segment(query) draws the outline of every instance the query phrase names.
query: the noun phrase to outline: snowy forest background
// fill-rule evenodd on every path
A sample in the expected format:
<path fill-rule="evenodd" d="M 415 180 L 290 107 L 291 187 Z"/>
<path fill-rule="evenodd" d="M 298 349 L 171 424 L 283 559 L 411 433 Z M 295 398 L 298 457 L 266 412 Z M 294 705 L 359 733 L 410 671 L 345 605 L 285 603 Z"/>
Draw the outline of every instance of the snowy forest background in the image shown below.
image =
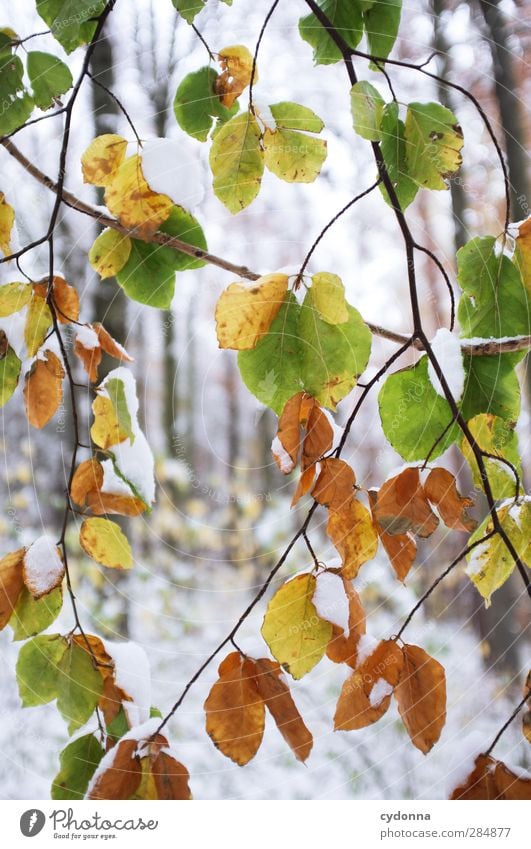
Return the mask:
<path fill-rule="evenodd" d="M 294 483 L 279 473 L 270 453 L 276 417 L 259 406 L 240 381 L 233 353 L 217 349 L 213 315 L 216 298 L 233 277 L 210 267 L 178 274 L 172 311 L 162 312 L 126 300 L 114 280 L 101 282 L 85 260 L 96 233 L 92 223 L 64 209 L 57 255 L 64 274 L 80 291 L 83 321 L 100 320 L 134 357 L 143 428 L 157 458 L 157 502 L 152 515 L 127 524 L 137 562 L 129 574 L 104 569 L 80 554 L 71 564 L 80 611 L 89 631 L 114 640 L 131 639 L 140 647 L 127 658 L 139 697 L 165 712 L 207 654 L 234 622 L 294 531 L 304 506 L 288 511 Z M 270 723 L 260 753 L 243 771 L 219 754 L 204 731 L 203 701 L 217 673 L 214 662 L 191 692 L 169 730 L 189 770 L 196 797 L 246 799 L 445 798 L 470 748 L 489 741 L 510 713 L 524 682 L 529 624 L 517 575 L 496 593 L 488 611 L 460 566 L 429 601 L 429 622 L 417 616 L 407 634 L 445 664 L 449 690 L 448 721 L 440 741 L 427 758 L 411 746 L 394 706 L 377 725 L 356 733 L 333 732 L 331 718 L 342 681 L 342 668 L 325 660 L 302 681 L 292 683 L 292 692 L 316 741 L 306 768 L 298 763 Z M 294 99 L 314 109 L 326 121 L 329 155 L 321 177 L 312 185 L 286 185 L 265 175 L 259 200 L 234 219 L 210 193 L 181 198 L 204 226 L 211 251 L 262 272 L 297 269 L 323 225 L 375 176 L 369 149 L 353 135 L 342 66 L 312 68 L 311 49 L 294 35 L 302 4 L 280 3 L 262 43 L 257 104 Z M 531 176 L 528 158 L 531 72 L 525 57 L 531 47 L 531 3 L 442 0 L 407 1 L 395 57 L 420 61 L 438 49 L 437 69 L 470 90 L 482 103 L 507 151 L 513 190 L 513 221 L 527 217 Z M 162 0 L 130 0 L 118 4 L 108 24 L 108 37 L 95 51 L 92 73 L 123 100 L 141 138 L 171 137 L 204 163 L 207 151 L 179 130 L 171 106 L 178 82 L 208 59 L 192 29 Z M 455 249 L 477 233 L 498 233 L 504 191 L 492 147 L 473 107 L 412 71 L 395 69 L 394 80 L 400 100 L 448 98 L 465 132 L 465 165 L 446 193 L 421 193 L 409 212 L 415 232 L 426 246 L 436 245 L 452 277 Z M 392 212 L 375 192 L 341 219 L 317 249 L 310 271 L 332 270 L 343 278 L 349 299 L 369 321 L 406 333 L 409 325 L 402 246 Z M 63 461 L 69 454 L 68 410 L 62 409 L 45 432 L 30 430 L 20 404 L 2 410 L 0 441 L 5 484 L 0 491 L 1 551 L 29 543 L 41 529 L 56 527 L 63 506 L 65 477 Z M 21 711 L 14 670 L 18 648 L 8 629 L 0 634 L 1 685 L 0 698 L 1 798 L 45 798 L 58 767 L 56 754 L 67 741 L 65 725 L 52 704 Z M 404 588 L 378 558 L 363 567 L 358 582 L 374 635 L 389 635 L 461 545 L 460 536 L 439 530 L 423 547 Z M 77 108 L 66 185 L 79 196 L 98 203 L 94 189 L 82 184 L 79 156 L 94 136 L 108 131 L 132 136 L 126 120 L 101 87 L 86 85 Z M 374 393 L 356 424 L 345 455 L 363 486 L 377 484 L 402 463 L 382 438 Z M 213 49 L 242 42 L 252 49 L 270 3 L 234 0 L 232 9 L 212 1 L 196 22 Z M 3 192 L 16 200 L 18 237 L 21 246 L 45 230 L 53 198 L 4 153 L 0 156 Z M 19 133 L 16 144 L 47 173 L 55 174 L 61 125 L 55 118 Z M 421 268 L 423 312 L 434 333 L 448 310 L 447 294 L 429 260 Z M 0 25 L 10 24 L 22 37 L 43 29 L 31 0 L 0 0 Z M 517 723 L 501 739 L 497 754 L 511 765 L 526 767 L 525 742 Z M 522 368 L 521 379 L 528 384 L 519 435 L 528 487 L 531 483 L 529 401 L 531 380 Z M 260 628 L 264 607 L 260 604 L 243 628 L 238 641 L 251 655 L 261 644 Z M 36 279 L 46 273 L 46 247 L 22 259 L 22 269 Z M 472 484 L 453 447 L 444 458 L 465 493 Z M 279 579 L 307 565 L 307 550 L 296 547 Z M 375 338 L 370 376 L 391 350 L 386 340 Z M 321 560 L 332 554 L 322 528 L 311 535 Z M 67 600 L 58 627 L 71 628 L 71 611 Z M 83 58 L 80 50 L 68 60 L 75 75 Z M 339 407 L 339 425 L 353 404 L 348 397 Z M 1 266 L 0 283 L 14 277 Z"/>

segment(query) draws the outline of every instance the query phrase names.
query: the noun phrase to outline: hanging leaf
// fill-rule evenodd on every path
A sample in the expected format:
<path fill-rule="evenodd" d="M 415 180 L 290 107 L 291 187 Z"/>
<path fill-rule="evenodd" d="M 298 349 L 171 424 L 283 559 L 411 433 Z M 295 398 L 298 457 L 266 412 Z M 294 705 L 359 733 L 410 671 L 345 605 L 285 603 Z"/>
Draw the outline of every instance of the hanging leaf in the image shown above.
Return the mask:
<path fill-rule="evenodd" d="M 0 192 L 0 249 L 6 257 L 11 254 L 11 233 L 15 219 L 15 213 L 13 208 L 6 202 L 4 193 Z M 0 311 L 3 304 L 2 299 L 3 290 L 5 290 L 4 285 L 0 289 Z M 25 284 L 6 284 L 13 286 L 22 286 Z M 1 312 L 0 314 L 10 314 Z"/>
<path fill-rule="evenodd" d="M 60 770 L 53 780 L 51 788 L 51 799 L 58 800 L 84 799 L 89 782 L 104 754 L 104 750 L 94 734 L 86 734 L 69 743 L 60 754 Z"/>
<path fill-rule="evenodd" d="M 320 133 L 324 128 L 324 124 L 320 117 L 309 108 L 293 102 L 283 101 L 275 104 L 271 104 L 269 108 L 272 115 L 275 120 L 276 129 L 289 129 L 316 133 Z"/>
<path fill-rule="evenodd" d="M 343 585 L 348 603 L 348 632 L 333 624 L 332 636 L 326 650 L 327 657 L 335 663 L 345 663 L 353 668 L 357 665 L 358 646 L 360 637 L 366 633 L 366 621 L 365 612 L 358 594 L 349 580 L 342 579 Z"/>
<path fill-rule="evenodd" d="M 356 730 L 372 724 L 381 718 L 389 708 L 392 692 L 400 680 L 403 664 L 403 654 L 394 641 L 387 640 L 378 643 L 368 656 L 360 662 L 352 676 L 345 681 L 338 701 L 334 718 L 334 730 Z"/>
<path fill-rule="evenodd" d="M 300 431 L 302 426 L 305 430 L 302 445 L 301 468 L 303 472 L 312 466 L 326 453 L 331 449 L 333 441 L 333 429 L 327 417 L 316 401 L 306 393 L 297 393 L 286 404 L 280 417 L 277 435 L 273 441 L 272 448 L 273 456 L 283 474 L 289 474 L 296 465 L 301 447 Z"/>
<path fill-rule="evenodd" d="M 254 757 L 262 741 L 265 719 L 264 703 L 257 688 L 256 679 L 257 669 L 254 661 L 242 657 L 239 652 L 233 652 L 227 656 L 218 669 L 219 678 L 213 686 L 204 704 L 206 715 L 206 730 L 216 746 L 226 756 L 241 766 L 245 764 Z"/>
<path fill-rule="evenodd" d="M 455 530 L 470 532 L 474 531 L 477 526 L 477 521 L 468 516 L 468 510 L 475 505 L 472 499 L 461 496 L 458 491 L 455 476 L 443 468 L 437 468 L 430 472 L 424 485 L 424 491 L 427 498 L 437 509 L 446 526 Z"/>
<path fill-rule="evenodd" d="M 60 95 L 64 94 L 72 87 L 73 81 L 72 75 L 67 65 L 55 56 L 47 53 L 36 51 L 30 51 L 27 56 L 27 71 L 32 87 L 33 98 L 37 107 L 42 110 L 47 110 L 56 103 L 60 103 L 59 99 Z"/>
<path fill-rule="evenodd" d="M 88 786 L 87 798 L 99 800 L 108 799 L 122 800 L 130 799 L 136 791 L 140 783 L 142 772 L 139 758 L 135 756 L 139 743 L 134 738 L 120 741 L 111 751 L 113 752 L 112 759 L 108 767 L 104 771 L 98 770 L 96 780 L 92 779 Z"/>
<path fill-rule="evenodd" d="M 380 127 L 381 138 L 380 147 L 389 178 L 392 184 L 400 206 L 404 211 L 414 199 L 419 189 L 418 185 L 408 176 L 406 158 L 405 124 L 399 117 L 398 103 L 392 102 L 384 106 Z M 380 183 L 380 190 L 385 201 L 391 206 L 393 205 L 384 184 Z"/>
<path fill-rule="evenodd" d="M 24 394 L 27 418 L 34 427 L 41 428 L 45 426 L 55 414 L 62 400 L 63 395 L 62 388 L 62 382 L 65 374 L 62 364 L 53 352 L 45 350 L 43 355 L 44 359 L 36 360 L 27 374 L 25 379 Z"/>
<path fill-rule="evenodd" d="M 31 357 L 35 355 L 43 343 L 52 325 L 52 314 L 45 298 L 34 292 L 28 308 L 25 325 L 24 334 L 25 342 L 28 354 Z"/>
<path fill-rule="evenodd" d="M 403 534 L 396 534 L 392 535 L 386 532 L 381 528 L 376 519 L 373 512 L 373 518 L 378 535 L 389 558 L 398 580 L 404 582 L 416 557 L 417 549 L 416 543 L 414 538 L 410 532 Z M 373 492 L 369 492 L 369 498 L 371 506 L 371 510 L 373 511 L 377 500 L 377 493 Z"/>
<path fill-rule="evenodd" d="M 22 566 L 25 549 L 21 548 L 4 556 L 0 560 L 0 629 L 4 628 L 11 618 L 13 611 L 23 586 Z"/>
<path fill-rule="evenodd" d="M 279 664 L 267 659 L 259 659 L 254 661 L 256 672 L 255 682 L 259 694 L 276 723 L 278 729 L 298 760 L 305 762 L 310 754 L 313 744 L 313 738 L 306 726 L 294 702 L 289 689 L 283 678 Z"/>
<path fill-rule="evenodd" d="M 485 600 L 486 606 L 490 606 L 492 594 L 506 582 L 514 570 L 515 562 L 513 557 L 501 536 L 497 533 L 487 540 L 477 545 L 467 556 L 468 565 L 466 569 L 467 574 Z M 522 533 L 517 523 L 511 514 L 509 507 L 498 509 L 498 515 L 505 531 L 519 555 L 525 550 L 522 540 Z M 489 515 L 470 538 L 470 543 L 474 543 L 493 529 L 491 517 Z"/>
<path fill-rule="evenodd" d="M 293 130 L 282 129 L 277 127 L 274 131 L 266 129 L 263 136 L 264 158 L 265 167 L 281 179 L 288 182 L 310 183 L 314 181 L 319 174 L 327 155 L 327 144 L 325 140 L 317 139 L 303 133 Z"/>
<path fill-rule="evenodd" d="M 363 8 L 363 20 L 370 53 L 376 57 L 387 58 L 395 43 L 400 23 L 402 0 L 373 0 Z M 380 63 L 370 62 L 371 70 L 381 70 Z"/>
<path fill-rule="evenodd" d="M 105 229 L 96 239 L 91 248 L 88 256 L 90 264 L 96 272 L 100 275 L 101 279 L 105 279 L 115 276 L 123 268 L 127 261 L 131 252 L 131 239 L 112 229 Z"/>
<path fill-rule="evenodd" d="M 247 207 L 258 194 L 264 169 L 264 156 L 260 144 L 261 132 L 255 117 L 247 111 L 232 118 L 219 129 L 214 138 L 209 155 L 209 161 L 213 176 L 213 190 L 218 199 L 234 214 Z"/>
<path fill-rule="evenodd" d="M 13 641 L 26 640 L 38 634 L 46 629 L 55 621 L 61 610 L 63 603 L 63 596 L 62 585 L 36 600 L 28 589 L 24 586 L 18 597 L 16 605 L 8 624 L 13 628 Z"/>
<path fill-rule="evenodd" d="M 168 196 L 154 192 L 150 189 L 143 175 L 140 156 L 135 155 L 125 160 L 112 175 L 110 182 L 106 183 L 105 202 L 108 208 L 119 220 L 123 226 L 133 231 L 141 239 L 147 239 L 157 231 L 162 223 L 168 218 L 173 207 L 173 203 Z"/>
<path fill-rule="evenodd" d="M 99 671 L 94 666 L 91 656 L 88 651 L 75 641 L 71 641 L 58 662 L 57 692 L 57 708 L 67 723 L 70 734 L 85 724 L 91 716 L 97 705 L 103 690 L 103 681 Z"/>
<path fill-rule="evenodd" d="M 450 800 L 529 800 L 531 792 L 531 778 L 519 776 L 508 768 L 505 764 L 491 757 L 482 754 L 476 758 L 472 772 L 452 793 Z"/>
<path fill-rule="evenodd" d="M 337 275 L 327 272 L 322 272 L 312 276 L 312 284 L 311 288 L 313 305 L 319 314 L 319 317 L 331 325 L 343 324 L 349 320 L 349 314 L 348 305 L 345 296 L 345 289 L 341 280 Z"/>
<path fill-rule="evenodd" d="M 228 286 L 217 301 L 216 310 L 216 329 L 219 347 L 237 350 L 253 349 L 263 336 L 267 333 L 285 298 L 288 286 L 288 275 L 274 273 L 262 277 L 255 281 L 237 281 Z"/>
<path fill-rule="evenodd" d="M 60 549 L 49 536 L 43 535 L 36 540 L 25 552 L 23 559 L 23 577 L 25 585 L 35 599 L 39 599 L 61 585 L 65 572 L 65 568 Z"/>
<path fill-rule="evenodd" d="M 342 3 L 335 0 L 318 0 L 318 5 L 350 48 L 356 48 L 361 39 L 363 32 L 362 5 L 357 3 Z M 338 62 L 343 58 L 341 52 L 327 31 L 313 13 L 299 20 L 299 32 L 302 38 L 313 47 L 314 64 L 330 64 Z"/>
<path fill-rule="evenodd" d="M 373 513 L 380 527 L 388 534 L 403 534 L 410 531 L 421 537 L 428 537 L 438 528 L 439 520 L 433 512 L 427 499 L 427 495 L 420 481 L 420 476 L 418 467 L 404 469 L 400 474 L 387 480 L 378 492 L 373 509 Z"/>
<path fill-rule="evenodd" d="M 79 317 L 80 307 L 79 297 L 76 289 L 68 283 L 62 277 L 54 276 L 52 283 L 52 302 L 56 312 L 58 321 L 62 324 L 66 324 L 77 321 Z M 48 290 L 48 281 L 34 284 L 34 292 L 45 300 Z"/>
<path fill-rule="evenodd" d="M 460 152 L 463 145 L 463 134 L 455 116 L 449 109 L 437 103 L 409 103 L 405 124 L 406 159 L 408 176 L 422 188 L 443 190 L 448 188 L 446 180 L 458 170 L 462 161 Z"/>
<path fill-rule="evenodd" d="M 118 171 L 125 159 L 127 146 L 127 140 L 117 134 L 103 134 L 94 139 L 81 157 L 81 163 L 84 182 L 103 187 L 111 184 L 117 175 Z"/>
<path fill-rule="evenodd" d="M 37 0 L 37 12 L 50 28 L 53 35 L 65 49 L 67 53 L 71 53 L 78 45 L 89 43 L 94 34 L 98 20 L 105 8 L 105 0 L 75 0 L 74 4 L 69 0 Z"/>
<path fill-rule="evenodd" d="M 4 406 L 13 394 L 18 384 L 21 367 L 21 362 L 13 349 L 9 346 L 3 356 L 0 356 L 0 408 Z"/>
<path fill-rule="evenodd" d="M 21 310 L 30 301 L 32 293 L 32 286 L 28 283 L 14 282 L 0 285 L 0 317 L 5 317 Z"/>
<path fill-rule="evenodd" d="M 359 81 L 351 88 L 351 107 L 354 129 L 358 135 L 367 140 L 379 141 L 381 137 L 380 125 L 382 120 L 385 103 L 378 90 L 367 81 Z"/>
<path fill-rule="evenodd" d="M 24 125 L 30 116 L 33 109 L 33 100 L 25 89 L 24 78 L 24 67 L 20 57 L 13 53 L 12 38 L 7 43 L 4 35 L 3 42 L 0 46 L 0 90 L 2 94 L 2 108 L 0 112 L 0 135 L 8 135 Z"/>
<path fill-rule="evenodd" d="M 132 554 L 129 542 L 119 526 L 110 520 L 98 518 L 90 518 L 83 521 L 80 532 L 80 543 L 87 554 L 99 563 L 110 568 L 125 569 L 131 568 L 133 564 Z"/>
<path fill-rule="evenodd" d="M 20 649 L 17 661 L 16 671 L 20 698 L 24 707 L 45 704 L 56 698 L 58 693 L 59 665 L 67 649 L 67 640 L 57 634 L 52 635 L 39 635 L 25 643 Z"/>
<path fill-rule="evenodd" d="M 239 110 L 236 103 L 232 109 L 225 108 L 216 92 L 216 88 L 219 77 L 217 73 L 213 68 L 207 66 L 187 75 L 180 84 L 177 90 L 173 105 L 175 116 L 181 128 L 191 136 L 202 142 L 207 141 L 210 132 L 217 122 L 221 124 L 229 120 Z"/>
<path fill-rule="evenodd" d="M 340 555 L 342 560 L 341 573 L 345 579 L 351 580 L 356 577 L 362 565 L 376 556 L 378 545 L 378 537 L 370 513 L 364 505 L 356 499 L 352 498 L 337 510 L 330 510 L 327 526 L 327 534 Z"/>
<path fill-rule="evenodd" d="M 75 471 L 70 488 L 70 496 L 75 503 L 82 507 L 86 505 L 87 496 L 90 492 L 100 490 L 103 484 L 103 469 L 100 462 L 94 457 L 93 457 L 79 464 Z"/>
<path fill-rule="evenodd" d="M 481 414 L 476 416 L 467 423 L 470 431 L 477 445 L 482 449 L 500 460 L 484 457 L 484 463 L 494 498 L 499 499 L 513 497 L 516 493 L 517 482 L 513 470 L 503 460 L 508 461 L 516 470 L 521 479 L 522 473 L 517 434 L 512 423 L 502 418 L 487 414 Z M 463 438 L 461 449 L 463 454 L 470 466 L 475 485 L 482 488 L 482 478 L 474 454 L 467 440 Z"/>
<path fill-rule="evenodd" d="M 248 48 L 242 45 L 235 45 L 221 49 L 218 54 L 218 59 L 223 72 L 215 80 L 215 90 L 223 106 L 230 109 L 239 96 L 250 83 L 253 66 L 253 57 Z M 257 83 L 258 77 L 256 67 L 255 70 L 253 84 Z"/>
<path fill-rule="evenodd" d="M 404 664 L 400 679 L 394 691 L 400 714 L 413 744 L 426 755 L 438 740 L 446 721 L 446 684 L 444 667 L 421 648 L 413 645 L 403 645 Z"/>
<path fill-rule="evenodd" d="M 332 511 L 341 511 L 351 504 L 354 496 L 355 474 L 352 468 L 343 460 L 334 458 L 326 458 L 320 465 L 320 473 L 312 493 L 313 498 L 320 504 L 328 508 Z"/>

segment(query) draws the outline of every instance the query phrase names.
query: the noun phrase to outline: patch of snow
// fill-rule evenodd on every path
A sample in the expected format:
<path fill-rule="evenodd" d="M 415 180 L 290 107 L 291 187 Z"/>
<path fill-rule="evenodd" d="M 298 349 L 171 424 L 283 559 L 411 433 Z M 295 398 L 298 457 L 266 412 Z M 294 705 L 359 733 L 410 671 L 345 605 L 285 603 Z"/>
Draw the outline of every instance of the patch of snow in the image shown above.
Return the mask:
<path fill-rule="evenodd" d="M 369 700 L 372 707 L 378 707 L 386 696 L 390 696 L 393 691 L 393 686 L 383 678 L 379 678 L 374 685 L 369 696 Z"/>
<path fill-rule="evenodd" d="M 357 658 L 356 665 L 359 667 L 374 651 L 379 642 L 376 638 L 368 634 L 364 634 L 360 636 L 357 647 Z"/>
<path fill-rule="evenodd" d="M 27 313 L 27 306 L 20 311 L 9 316 L 0 318 L 0 330 L 4 331 L 7 337 L 9 344 L 20 359 L 22 358 L 21 354 L 25 344 L 24 335 L 24 331 Z"/>
<path fill-rule="evenodd" d="M 134 494 L 131 489 L 120 476 L 116 474 L 112 460 L 108 459 L 106 460 L 100 461 L 103 469 L 104 476 L 101 491 L 109 494 L 122 495 L 132 497 Z"/>
<path fill-rule="evenodd" d="M 488 555 L 489 545 L 492 540 L 489 539 L 475 547 L 470 553 L 470 558 L 465 570 L 465 573 L 470 577 L 477 575 L 483 571 L 485 564 L 485 559 Z"/>
<path fill-rule="evenodd" d="M 452 767 L 449 771 L 446 777 L 446 797 L 449 798 L 455 789 L 465 783 L 466 780 L 473 770 L 475 761 L 477 757 L 485 748 L 485 738 L 483 733 L 479 731 L 473 731 L 463 739 L 457 739 L 454 756 L 451 760 Z"/>
<path fill-rule="evenodd" d="M 329 572 L 322 572 L 317 576 L 316 583 L 316 588 L 312 600 L 317 612 L 320 617 L 342 629 L 346 635 L 349 631 L 349 604 L 341 577 L 335 573 Z"/>
<path fill-rule="evenodd" d="M 36 540 L 27 550 L 24 556 L 24 580 L 27 587 L 35 598 L 45 595 L 59 584 L 64 574 L 65 568 L 55 541 L 49 535 L 43 535 Z"/>
<path fill-rule="evenodd" d="M 133 642 L 116 642 L 105 639 L 105 647 L 115 664 L 115 680 L 117 685 L 132 698 L 132 702 L 124 701 L 123 706 L 129 721 L 133 727 L 146 722 L 149 718 L 151 703 L 151 676 L 150 665 L 146 653 L 142 647 Z"/>
<path fill-rule="evenodd" d="M 142 154 L 142 170 L 147 183 L 153 191 L 167 195 L 176 204 L 194 207 L 202 202 L 205 192 L 205 179 L 203 170 L 197 156 L 191 153 L 183 141 L 163 138 L 154 138 L 143 143 Z"/>
<path fill-rule="evenodd" d="M 132 427 L 133 431 L 138 428 L 137 417 L 139 405 L 136 390 L 136 381 L 131 371 L 123 366 L 119 366 L 109 372 L 100 385 L 98 391 L 107 397 L 109 397 L 106 386 L 110 380 L 115 379 L 122 381 L 124 385 L 124 389 L 127 406 L 131 419 Z"/>
<path fill-rule="evenodd" d="M 125 734 L 116 745 L 111 748 L 103 757 L 95 771 L 87 787 L 86 798 L 89 797 L 96 784 L 99 779 L 106 771 L 112 767 L 119 746 L 121 742 L 129 740 L 134 740 L 142 743 L 155 733 L 161 721 L 161 718 L 153 717 L 142 724 L 134 727 Z"/>
<path fill-rule="evenodd" d="M 530 338 L 525 334 L 521 335 L 498 337 L 491 336 L 489 337 L 480 337 L 460 338 L 460 346 L 467 346 L 487 344 L 494 342 L 501 343 Z"/>
<path fill-rule="evenodd" d="M 135 433 L 135 440 L 133 444 L 128 440 L 112 446 L 112 450 L 116 465 L 125 478 L 129 480 L 147 504 L 152 504 L 155 498 L 154 458 L 150 447 L 142 431 L 138 429 Z"/>
<path fill-rule="evenodd" d="M 461 349 L 461 342 L 458 337 L 446 328 L 439 328 L 431 341 L 431 347 L 438 361 L 453 397 L 457 402 L 461 397 L 464 389 L 465 379 L 465 374 Z M 444 392 L 430 360 L 428 366 L 428 375 L 431 383 L 438 394 L 445 398 Z"/>
<path fill-rule="evenodd" d="M 82 346 L 84 348 L 88 350 L 93 350 L 100 347 L 99 339 L 96 333 L 90 325 L 82 325 L 77 328 L 76 339 Z"/>
<path fill-rule="evenodd" d="M 272 454 L 279 462 L 282 473 L 289 474 L 295 466 L 295 464 L 289 454 L 284 447 L 278 436 L 275 436 L 272 442 L 271 447 Z"/>

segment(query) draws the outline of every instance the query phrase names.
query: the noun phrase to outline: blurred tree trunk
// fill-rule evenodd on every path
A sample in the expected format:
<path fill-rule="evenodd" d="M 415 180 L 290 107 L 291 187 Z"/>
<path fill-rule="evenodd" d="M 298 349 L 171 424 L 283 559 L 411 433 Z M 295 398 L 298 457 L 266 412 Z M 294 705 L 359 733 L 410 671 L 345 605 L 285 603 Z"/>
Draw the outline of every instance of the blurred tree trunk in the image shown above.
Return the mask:
<path fill-rule="evenodd" d="M 125 343 L 127 334 L 127 300 L 121 288 L 112 279 L 102 283 L 97 283 L 93 303 L 93 320 L 102 322 L 105 327 L 118 342 Z M 108 570 L 113 572 L 101 589 L 102 601 L 107 597 L 113 598 L 117 611 L 111 624 L 111 631 L 127 640 L 130 636 L 129 600 L 127 590 L 128 573 L 117 570 Z M 117 104 L 101 87 L 92 83 L 92 106 L 94 118 L 94 136 L 116 131 Z M 108 89 L 112 92 L 115 81 L 114 74 L 112 41 L 109 36 L 100 38 L 91 59 L 91 74 Z M 116 362 L 105 354 L 99 370 L 99 379 L 103 378 L 112 368 L 116 367 Z M 116 518 L 125 531 L 128 523 L 126 519 Z M 99 201 L 102 202 L 101 189 Z"/>

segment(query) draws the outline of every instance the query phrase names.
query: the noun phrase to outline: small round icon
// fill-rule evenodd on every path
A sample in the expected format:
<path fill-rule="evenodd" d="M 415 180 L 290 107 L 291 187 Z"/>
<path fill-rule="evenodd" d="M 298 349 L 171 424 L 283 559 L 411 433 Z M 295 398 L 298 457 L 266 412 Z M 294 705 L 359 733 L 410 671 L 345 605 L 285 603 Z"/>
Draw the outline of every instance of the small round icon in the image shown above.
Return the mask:
<path fill-rule="evenodd" d="M 40 809 L 29 809 L 23 813 L 20 819 L 20 829 L 23 835 L 27 837 L 33 837 L 40 833 L 44 826 L 46 819 L 45 815 Z"/>

